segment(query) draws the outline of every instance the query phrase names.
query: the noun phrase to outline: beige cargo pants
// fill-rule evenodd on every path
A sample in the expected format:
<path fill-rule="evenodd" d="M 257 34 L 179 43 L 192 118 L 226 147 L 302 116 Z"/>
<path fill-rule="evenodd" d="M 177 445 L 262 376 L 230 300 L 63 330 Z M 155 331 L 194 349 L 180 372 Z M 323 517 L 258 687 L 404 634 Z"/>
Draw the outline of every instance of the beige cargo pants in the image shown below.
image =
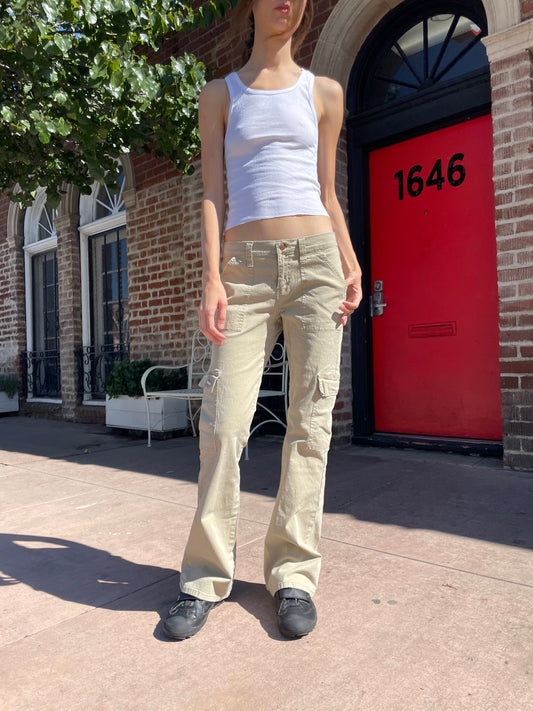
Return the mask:
<path fill-rule="evenodd" d="M 339 307 L 345 296 L 345 285 L 335 234 L 327 233 L 285 241 L 228 242 L 224 248 L 222 278 L 228 297 L 226 339 L 223 345 L 214 347 L 210 372 L 203 380 L 204 393 L 200 422 L 200 470 L 198 488 L 198 505 L 184 554 L 181 572 L 181 591 L 205 600 L 218 601 L 229 596 L 233 582 L 240 487 L 239 459 L 246 444 L 265 364 L 282 329 L 288 354 L 290 374 L 289 408 L 286 434 L 283 446 L 280 484 L 265 542 L 264 571 L 266 586 L 271 594 L 284 587 L 300 588 L 313 595 L 317 586 L 321 560 L 318 550 L 322 518 L 325 472 L 331 435 L 332 412 L 339 386 L 339 368 L 342 334 Z"/>

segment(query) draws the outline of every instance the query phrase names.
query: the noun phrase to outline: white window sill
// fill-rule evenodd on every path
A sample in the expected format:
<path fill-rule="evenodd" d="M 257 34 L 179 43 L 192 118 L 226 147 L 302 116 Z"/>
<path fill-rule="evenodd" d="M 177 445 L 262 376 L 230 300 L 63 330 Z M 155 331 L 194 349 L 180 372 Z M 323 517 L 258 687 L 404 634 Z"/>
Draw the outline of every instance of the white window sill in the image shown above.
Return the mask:
<path fill-rule="evenodd" d="M 61 399 L 53 398 L 38 398 L 28 397 L 26 401 L 28 404 L 39 403 L 44 403 L 51 404 L 60 405 L 62 404 L 62 400 Z"/>

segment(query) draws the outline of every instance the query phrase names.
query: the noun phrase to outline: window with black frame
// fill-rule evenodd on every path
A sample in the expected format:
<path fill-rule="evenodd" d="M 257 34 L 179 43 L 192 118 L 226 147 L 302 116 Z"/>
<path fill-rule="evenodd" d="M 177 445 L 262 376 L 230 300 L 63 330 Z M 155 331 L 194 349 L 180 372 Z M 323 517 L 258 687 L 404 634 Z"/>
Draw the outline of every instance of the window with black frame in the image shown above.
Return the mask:
<path fill-rule="evenodd" d="M 94 184 L 90 195 L 81 195 L 80 200 L 80 236 L 83 346 L 77 351 L 78 360 L 79 391 L 84 401 L 105 400 L 105 382 L 115 363 L 129 357 L 129 323 L 126 207 L 123 195 L 125 184 L 125 171 L 121 167 L 116 176 L 107 176 L 104 182 Z"/>
<path fill-rule="evenodd" d="M 33 256 L 32 262 L 33 296 L 33 350 L 30 355 L 29 372 L 31 379 L 29 390 L 34 397 L 42 397 L 59 398 L 61 391 L 59 361 L 59 323 L 58 300 L 57 256 L 55 249 Z"/>
<path fill-rule="evenodd" d="M 93 345 L 94 351 L 93 396 L 96 400 L 103 398 L 105 381 L 116 360 L 122 357 L 129 341 L 129 328 L 126 227 L 124 226 L 90 237 L 89 244 L 90 276 Z"/>
<path fill-rule="evenodd" d="M 368 76 L 362 100 L 364 109 L 377 107 L 386 103 L 409 97 L 418 92 L 444 82 L 452 81 L 466 74 L 485 67 L 487 63 L 486 52 L 480 41 L 484 33 L 481 27 L 471 18 L 459 12 L 437 14 L 426 17 L 407 30 L 402 30 L 375 63 L 372 71 Z"/>
<path fill-rule="evenodd" d="M 25 217 L 25 232 L 26 274 L 28 299 L 26 307 L 28 333 L 28 350 L 25 354 L 25 365 L 27 381 L 27 391 L 30 398 L 44 398 L 57 399 L 61 397 L 59 334 L 58 276 L 57 257 L 57 234 L 55 228 L 56 210 L 46 202 L 46 190 L 39 188 L 33 205 L 29 208 Z"/>

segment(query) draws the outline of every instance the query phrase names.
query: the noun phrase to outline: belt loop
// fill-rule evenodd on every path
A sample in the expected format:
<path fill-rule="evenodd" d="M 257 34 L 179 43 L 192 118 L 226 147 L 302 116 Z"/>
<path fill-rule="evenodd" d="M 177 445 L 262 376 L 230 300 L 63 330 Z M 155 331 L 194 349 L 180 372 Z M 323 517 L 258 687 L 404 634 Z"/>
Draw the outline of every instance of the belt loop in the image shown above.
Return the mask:
<path fill-rule="evenodd" d="M 246 256 L 247 266 L 251 268 L 253 267 L 253 242 L 247 242 L 246 245 Z"/>

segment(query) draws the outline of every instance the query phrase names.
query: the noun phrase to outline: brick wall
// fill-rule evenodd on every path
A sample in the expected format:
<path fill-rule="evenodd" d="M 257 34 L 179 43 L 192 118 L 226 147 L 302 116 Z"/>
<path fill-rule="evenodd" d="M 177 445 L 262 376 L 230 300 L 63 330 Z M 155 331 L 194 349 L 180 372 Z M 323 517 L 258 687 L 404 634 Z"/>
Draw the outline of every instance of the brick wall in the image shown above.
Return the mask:
<path fill-rule="evenodd" d="M 10 202 L 6 196 L 0 196 L 0 366 L 0 372 L 6 372 L 20 375 L 20 351 L 24 350 L 26 341 L 25 326 L 24 262 L 24 258 L 22 250 L 22 232 L 20 220 L 15 233 L 8 241 L 7 228 L 8 213 Z"/>
<path fill-rule="evenodd" d="M 521 0 L 521 15 L 522 21 L 533 17 L 533 0 Z"/>
<path fill-rule="evenodd" d="M 129 306 L 130 318 L 130 345 L 132 359 L 149 357 L 160 363 L 174 363 L 183 360 L 185 353 L 184 335 L 182 327 L 183 317 L 185 264 L 184 259 L 182 194 L 181 179 L 167 162 L 160 163 L 160 178 L 162 183 L 138 160 L 146 178 L 141 189 L 137 189 L 135 209 L 127 211 Z"/>
<path fill-rule="evenodd" d="M 494 175 L 500 307 L 500 361 L 504 440 L 504 463 L 509 466 L 533 469 L 533 178 L 533 65 L 530 53 L 524 50 L 519 55 L 491 63 L 493 101 L 494 151 Z"/>
<path fill-rule="evenodd" d="M 77 407 L 80 402 L 80 397 L 78 383 L 78 370 L 75 352 L 82 344 L 81 311 L 81 284 L 80 253 L 78 227 L 79 219 L 77 213 L 56 218 L 55 224 L 57 235 L 58 291 L 59 319 L 59 342 L 61 373 L 61 388 L 63 407 L 63 414 L 66 419 L 72 420 L 77 419 Z"/>

